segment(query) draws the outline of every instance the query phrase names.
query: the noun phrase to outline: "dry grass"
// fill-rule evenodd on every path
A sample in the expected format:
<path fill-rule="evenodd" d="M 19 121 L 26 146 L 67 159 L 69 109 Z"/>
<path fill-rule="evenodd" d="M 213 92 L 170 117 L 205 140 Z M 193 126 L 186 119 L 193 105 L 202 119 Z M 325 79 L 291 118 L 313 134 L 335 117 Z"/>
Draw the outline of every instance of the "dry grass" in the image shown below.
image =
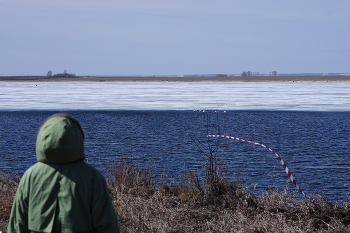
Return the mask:
<path fill-rule="evenodd" d="M 117 165 L 113 176 L 108 179 L 110 192 L 120 223 L 122 232 L 311 232 L 315 231 L 324 232 L 350 232 L 350 202 L 341 203 L 328 201 L 321 197 L 317 196 L 315 205 L 308 200 L 298 201 L 285 190 L 281 192 L 277 190 L 269 192 L 262 196 L 257 197 L 237 182 L 228 182 L 223 178 L 216 183 L 214 187 L 208 187 L 209 184 L 200 185 L 195 175 L 191 173 L 175 186 L 171 183 L 167 184 L 162 181 L 156 189 L 156 179 L 150 167 L 135 168 L 131 163 L 120 161 Z"/>
<path fill-rule="evenodd" d="M 0 173 L 0 231 L 5 232 L 6 232 L 8 222 L 11 211 L 12 204 L 19 182 L 19 177 L 13 176 L 9 176 L 2 173 Z"/>
<path fill-rule="evenodd" d="M 175 185 L 171 182 L 167 183 L 160 177 L 155 176 L 151 166 L 146 165 L 136 167 L 131 163 L 121 160 L 114 167 L 107 180 L 112 201 L 116 211 L 122 232 L 315 232 L 350 232 L 350 202 L 330 202 L 321 197 L 317 196 L 315 205 L 307 200 L 298 201 L 285 190 L 281 192 L 277 190 L 269 192 L 262 196 L 258 197 L 245 188 L 238 182 L 228 182 L 222 177 L 216 182 L 215 187 L 207 187 L 211 184 L 200 184 L 194 173 L 190 173 Z M 0 194 L 0 231 L 6 232 L 6 227 L 10 212 L 10 208 L 18 183 L 18 178 L 1 175 L 0 180 L 1 187 Z"/>

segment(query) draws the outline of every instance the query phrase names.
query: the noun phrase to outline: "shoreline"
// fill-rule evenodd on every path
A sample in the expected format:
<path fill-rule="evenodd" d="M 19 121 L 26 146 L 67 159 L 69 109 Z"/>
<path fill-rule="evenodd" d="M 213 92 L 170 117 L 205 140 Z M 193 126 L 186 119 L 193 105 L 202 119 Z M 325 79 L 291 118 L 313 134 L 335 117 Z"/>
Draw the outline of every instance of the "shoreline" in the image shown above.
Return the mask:
<path fill-rule="evenodd" d="M 0 82 L 286 82 L 317 81 L 331 82 L 332 81 L 350 81 L 350 75 L 338 75 L 336 76 L 238 76 L 216 77 L 200 77 L 190 76 L 186 77 L 168 76 L 156 76 L 134 77 L 106 77 L 84 76 L 68 77 L 70 78 L 60 77 L 34 76 L 0 76 Z"/>

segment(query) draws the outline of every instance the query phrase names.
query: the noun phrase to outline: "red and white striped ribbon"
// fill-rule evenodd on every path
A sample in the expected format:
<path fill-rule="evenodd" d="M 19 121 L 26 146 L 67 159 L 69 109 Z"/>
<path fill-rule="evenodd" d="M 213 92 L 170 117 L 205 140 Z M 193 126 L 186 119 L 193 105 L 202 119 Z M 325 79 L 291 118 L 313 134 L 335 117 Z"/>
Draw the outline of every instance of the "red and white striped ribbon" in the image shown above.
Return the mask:
<path fill-rule="evenodd" d="M 220 137 L 232 139 L 241 141 L 251 143 L 257 145 L 258 145 L 267 149 L 277 156 L 281 163 L 288 176 L 295 186 L 300 192 L 301 193 L 306 197 L 304 198 L 308 198 L 307 196 L 301 189 L 297 184 L 293 176 L 288 168 L 284 162 L 278 154 L 270 148 L 260 143 L 255 142 L 246 140 L 239 138 L 230 136 L 222 135 L 207 135 L 207 137 Z M 315 203 L 315 200 L 311 200 L 312 203 Z"/>

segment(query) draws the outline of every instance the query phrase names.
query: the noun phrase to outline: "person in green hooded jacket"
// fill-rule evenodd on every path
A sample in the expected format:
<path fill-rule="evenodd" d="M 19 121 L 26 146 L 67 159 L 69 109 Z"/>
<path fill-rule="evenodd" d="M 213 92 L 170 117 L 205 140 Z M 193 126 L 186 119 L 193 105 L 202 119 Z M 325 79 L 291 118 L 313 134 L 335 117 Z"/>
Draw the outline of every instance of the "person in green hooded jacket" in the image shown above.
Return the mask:
<path fill-rule="evenodd" d="M 109 195 L 105 179 L 99 171 L 90 165 L 84 162 L 85 157 L 84 152 L 84 133 L 78 121 L 68 114 L 55 114 L 45 120 L 39 129 L 37 136 L 36 147 L 36 153 L 38 162 L 27 170 L 21 179 L 16 193 L 11 212 L 8 228 L 8 233 L 17 232 L 50 232 L 54 233 L 59 232 L 95 232 L 112 233 L 119 232 L 119 227 L 115 212 Z"/>

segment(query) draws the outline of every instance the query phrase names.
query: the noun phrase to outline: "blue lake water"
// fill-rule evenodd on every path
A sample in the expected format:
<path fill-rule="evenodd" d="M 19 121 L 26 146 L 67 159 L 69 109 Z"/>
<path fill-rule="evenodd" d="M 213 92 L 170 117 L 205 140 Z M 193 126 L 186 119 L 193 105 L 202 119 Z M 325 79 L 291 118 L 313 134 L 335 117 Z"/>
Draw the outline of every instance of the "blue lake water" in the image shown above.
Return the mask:
<path fill-rule="evenodd" d="M 208 145 L 215 145 L 216 139 L 206 139 L 207 133 L 217 134 L 217 124 L 224 128 L 221 133 L 261 143 L 271 148 L 279 154 L 286 163 L 297 182 L 306 194 L 315 193 L 323 193 L 329 200 L 348 200 L 350 192 L 349 168 L 350 110 L 349 82 L 300 82 L 298 83 L 82 83 L 0 83 L 0 167 L 3 172 L 21 174 L 35 162 L 35 143 L 37 130 L 44 119 L 57 112 L 65 111 L 76 117 L 81 123 L 86 135 L 85 147 L 89 163 L 102 170 L 121 156 L 136 163 L 151 162 L 156 168 L 157 173 L 165 172 L 169 179 L 178 179 L 182 172 L 196 170 L 200 175 L 204 164 L 202 151 L 207 151 Z M 256 145 L 230 140 L 227 150 L 221 157 L 225 174 L 232 179 L 244 177 L 248 186 L 252 188 L 257 184 L 255 192 L 259 193 L 274 187 L 284 188 L 289 184 L 290 190 L 294 191 L 294 187 L 288 178 L 278 160 L 270 151 Z M 220 139 L 219 153 L 225 146 L 228 139 Z M 192 111 L 199 109 L 206 111 Z M 219 109 L 218 115 L 214 112 Z"/>

